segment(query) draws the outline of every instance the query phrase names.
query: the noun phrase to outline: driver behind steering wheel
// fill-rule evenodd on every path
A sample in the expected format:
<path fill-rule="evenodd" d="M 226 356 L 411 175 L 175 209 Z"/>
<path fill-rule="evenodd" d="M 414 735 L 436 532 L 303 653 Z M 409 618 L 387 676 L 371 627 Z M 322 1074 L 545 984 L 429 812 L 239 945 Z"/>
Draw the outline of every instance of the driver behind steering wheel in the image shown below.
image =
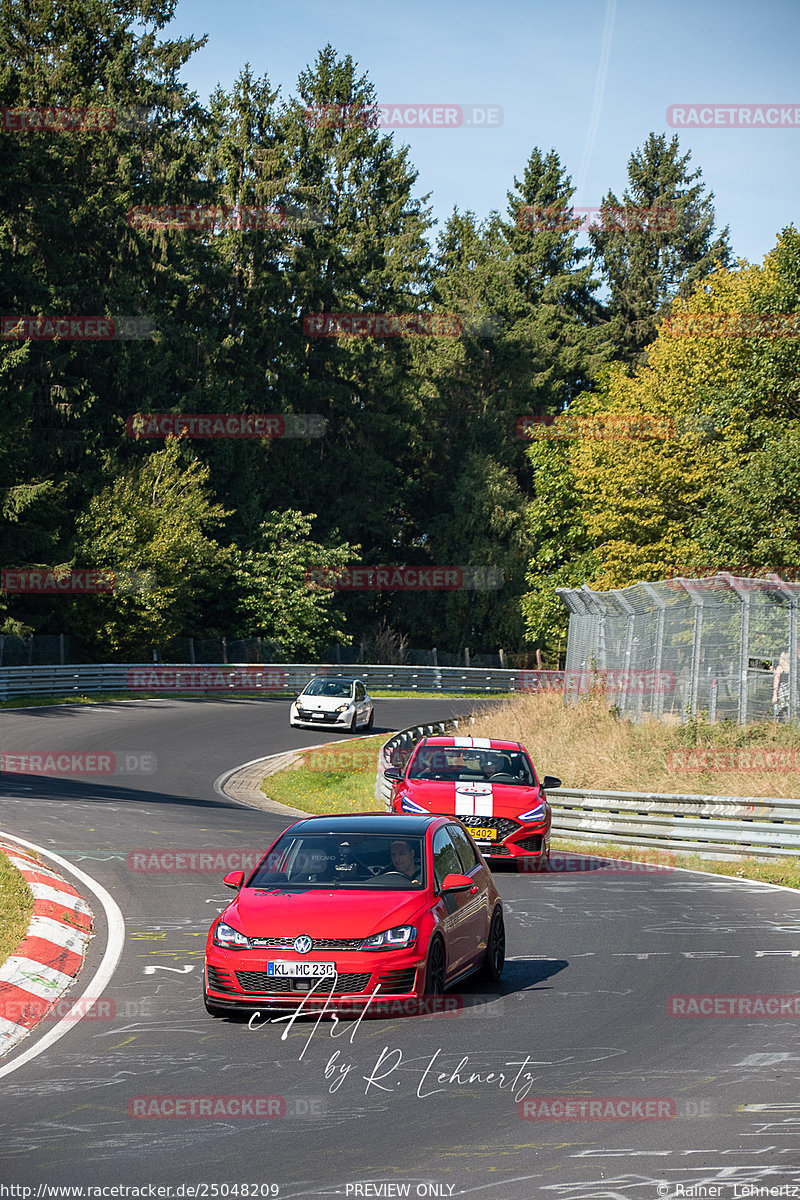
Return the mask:
<path fill-rule="evenodd" d="M 391 843 L 390 852 L 393 867 L 384 869 L 383 874 L 394 872 L 402 873 L 414 882 L 418 882 L 419 869 L 416 862 L 414 849 L 406 840 L 396 840 Z"/>

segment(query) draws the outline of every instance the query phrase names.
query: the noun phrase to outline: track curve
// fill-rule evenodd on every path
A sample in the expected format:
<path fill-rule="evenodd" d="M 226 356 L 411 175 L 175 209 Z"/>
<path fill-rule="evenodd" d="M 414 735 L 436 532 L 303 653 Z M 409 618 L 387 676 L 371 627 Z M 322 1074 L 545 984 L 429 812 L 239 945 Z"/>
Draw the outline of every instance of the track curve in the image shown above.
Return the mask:
<path fill-rule="evenodd" d="M 143 848 L 232 851 L 263 847 L 290 819 L 222 800 L 212 785 L 223 772 L 255 757 L 320 742 L 320 731 L 290 730 L 285 701 L 166 701 L 9 711 L 1 715 L 4 751 L 149 754 L 153 773 L 65 779 L 0 776 L 0 830 L 51 849 L 93 877 L 120 905 L 128 932 L 125 950 L 107 991 L 117 1010 L 113 1019 L 82 1020 L 56 1043 L 0 1080 L 3 1130 L 0 1177 L 6 1183 L 37 1185 L 168 1185 L 193 1184 L 276 1184 L 281 1196 L 478 1195 L 500 1200 L 552 1195 L 569 1200 L 680 1195 L 677 1187 L 722 1186 L 721 1196 L 734 1195 L 733 1183 L 775 1187 L 798 1182 L 798 1017 L 674 1018 L 666 1010 L 671 995 L 798 993 L 800 897 L 786 890 L 680 871 L 497 876 L 507 911 L 509 961 L 499 990 L 484 998 L 480 983 L 463 988 L 464 1008 L 451 1017 L 294 1026 L 210 1020 L 202 1008 L 200 981 L 205 931 L 228 897 L 217 873 L 131 871 L 128 855 Z M 233 1116 L 154 1118 L 134 1099 L 150 1096 L 279 1096 L 282 1115 L 239 1119 Z M 544 1119 L 538 1098 L 658 1098 L 673 1105 L 657 1119 L 585 1119 L 589 1109 L 570 1109 L 571 1119 Z M 392 730 L 470 708 L 470 701 L 379 700 L 375 723 Z M 102 959 L 108 931 L 101 926 L 87 956 L 86 978 Z M 531 747 L 544 771 L 546 748 Z"/>

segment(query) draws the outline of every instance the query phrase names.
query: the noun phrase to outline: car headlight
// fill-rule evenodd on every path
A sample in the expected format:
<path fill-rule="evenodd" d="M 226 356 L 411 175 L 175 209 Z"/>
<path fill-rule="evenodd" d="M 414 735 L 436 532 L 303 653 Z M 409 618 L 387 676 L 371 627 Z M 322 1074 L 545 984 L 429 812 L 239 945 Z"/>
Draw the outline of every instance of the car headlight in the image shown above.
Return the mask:
<path fill-rule="evenodd" d="M 522 821 L 527 821 L 540 820 L 544 819 L 545 809 L 543 804 L 539 804 L 538 806 L 524 813 L 518 815 L 518 819 Z"/>
<path fill-rule="evenodd" d="M 373 935 L 362 942 L 359 948 L 360 950 L 381 951 L 379 950 L 407 948 L 412 945 L 416 939 L 417 931 L 414 926 L 399 926 Z"/>
<path fill-rule="evenodd" d="M 351 706 L 349 703 L 339 706 L 333 711 L 337 714 L 347 711 Z"/>
<path fill-rule="evenodd" d="M 410 799 L 408 795 L 404 794 L 400 797 L 402 810 L 407 813 L 428 815 L 429 811 Z"/>
<path fill-rule="evenodd" d="M 221 921 L 215 928 L 212 941 L 216 945 L 225 948 L 249 948 L 249 939 L 232 927 Z"/>

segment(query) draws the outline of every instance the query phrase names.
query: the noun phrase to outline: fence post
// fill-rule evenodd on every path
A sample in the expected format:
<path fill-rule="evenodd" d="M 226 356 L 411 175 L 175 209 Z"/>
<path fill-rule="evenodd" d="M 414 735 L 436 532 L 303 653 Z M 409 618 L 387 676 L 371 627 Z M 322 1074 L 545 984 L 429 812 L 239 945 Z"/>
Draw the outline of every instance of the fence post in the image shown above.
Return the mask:
<path fill-rule="evenodd" d="M 470 666 L 470 652 L 468 647 L 465 647 L 464 650 L 465 661 L 465 665 L 468 669 Z"/>
<path fill-rule="evenodd" d="M 226 636 L 222 636 L 222 641 L 223 663 L 226 664 L 228 663 L 227 650 L 227 641 Z"/>
<path fill-rule="evenodd" d="M 194 639 L 194 637 L 189 637 L 189 644 L 190 662 L 192 666 L 196 665 Z"/>
<path fill-rule="evenodd" d="M 689 689 L 690 701 L 690 713 L 694 718 L 697 714 L 698 697 L 700 674 L 700 665 L 702 653 L 703 617 L 703 603 L 702 596 L 696 595 L 692 589 L 691 582 L 681 579 L 682 584 L 689 595 L 694 606 L 693 627 L 693 641 L 690 674 L 690 685 Z"/>
<path fill-rule="evenodd" d="M 433 647 L 430 653 L 431 659 L 431 665 L 438 668 L 438 657 L 437 648 Z"/>
<path fill-rule="evenodd" d="M 617 703 L 620 713 L 624 713 L 628 705 L 631 673 L 630 668 L 633 640 L 635 611 L 619 589 L 613 589 L 611 594 L 615 602 L 622 608 L 626 615 L 626 625 L 625 644 L 623 664 L 623 671 L 620 682 L 623 686 L 618 689 Z"/>
<path fill-rule="evenodd" d="M 657 620 L 654 671 L 654 691 L 651 701 L 651 712 L 658 718 L 663 717 L 664 703 L 664 694 L 660 682 L 660 675 L 662 668 L 665 618 L 665 602 L 652 585 L 640 580 L 639 585 L 658 607 Z"/>
<path fill-rule="evenodd" d="M 65 638 L 63 632 L 59 636 L 60 665 L 65 665 Z"/>
<path fill-rule="evenodd" d="M 503 648 L 499 648 L 499 656 L 501 669 L 506 669 L 505 653 Z"/>
<path fill-rule="evenodd" d="M 732 576 L 728 574 L 727 578 L 730 586 L 739 599 L 740 608 L 739 678 L 738 683 L 739 691 L 737 707 L 737 723 L 743 725 L 747 722 L 748 702 L 749 640 L 750 594 L 735 583 Z"/>

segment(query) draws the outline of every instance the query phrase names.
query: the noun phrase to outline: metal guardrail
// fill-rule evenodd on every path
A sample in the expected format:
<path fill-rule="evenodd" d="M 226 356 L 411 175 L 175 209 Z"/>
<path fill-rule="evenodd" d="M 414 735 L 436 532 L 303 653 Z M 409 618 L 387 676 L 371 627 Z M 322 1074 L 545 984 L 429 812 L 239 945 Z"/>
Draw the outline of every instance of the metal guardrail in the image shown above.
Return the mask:
<path fill-rule="evenodd" d="M 625 845 L 638 845 L 714 856 L 800 857 L 800 799 L 680 794 L 633 793 L 563 788 L 548 793 L 553 813 L 553 832 L 555 836 L 590 842 L 615 841 Z"/>
<path fill-rule="evenodd" d="M 325 664 L 141 664 L 124 664 L 9 667 L 0 669 L 0 699 L 42 695 L 64 696 L 106 692 L 223 693 L 234 691 L 294 695 L 315 675 L 362 678 L 374 690 L 439 691 L 449 693 L 484 691 L 488 693 L 529 689 L 528 678 L 531 672 L 483 668 L 365 665 L 345 666 Z"/>
<path fill-rule="evenodd" d="M 613 841 L 623 845 L 696 853 L 712 857 L 800 858 L 800 799 L 680 794 L 637 793 L 561 787 L 547 791 L 553 814 L 552 836 L 592 843 Z M 388 810 L 392 789 L 383 775 L 384 767 L 406 761 L 421 736 L 449 733 L 458 727 L 459 720 L 453 720 L 411 727 L 391 737 L 380 750 L 374 798 Z"/>

